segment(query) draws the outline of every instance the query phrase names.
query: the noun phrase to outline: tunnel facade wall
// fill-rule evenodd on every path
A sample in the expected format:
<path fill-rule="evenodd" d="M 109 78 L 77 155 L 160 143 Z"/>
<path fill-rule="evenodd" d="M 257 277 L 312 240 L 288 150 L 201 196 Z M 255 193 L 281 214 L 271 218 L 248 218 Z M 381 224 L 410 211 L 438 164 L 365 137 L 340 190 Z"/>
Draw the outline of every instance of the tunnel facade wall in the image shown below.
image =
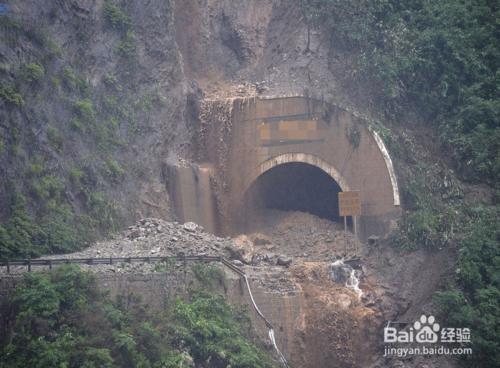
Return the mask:
<path fill-rule="evenodd" d="M 205 158 L 215 163 L 218 188 L 218 197 L 221 232 L 229 235 L 234 227 L 234 222 L 242 208 L 245 193 L 254 181 L 263 173 L 277 165 L 289 162 L 304 162 L 319 167 L 336 180 L 342 190 L 359 190 L 361 194 L 362 212 L 360 219 L 360 238 L 364 240 L 371 235 L 383 236 L 387 234 L 400 216 L 399 194 L 395 177 L 389 155 L 382 142 L 368 127 L 364 121 L 343 109 L 323 102 L 302 97 L 236 99 L 232 100 L 230 134 L 225 133 L 225 145 L 224 160 L 222 164 L 220 152 L 217 148 L 208 149 Z M 209 128 L 217 132 L 220 128 L 216 124 Z"/>

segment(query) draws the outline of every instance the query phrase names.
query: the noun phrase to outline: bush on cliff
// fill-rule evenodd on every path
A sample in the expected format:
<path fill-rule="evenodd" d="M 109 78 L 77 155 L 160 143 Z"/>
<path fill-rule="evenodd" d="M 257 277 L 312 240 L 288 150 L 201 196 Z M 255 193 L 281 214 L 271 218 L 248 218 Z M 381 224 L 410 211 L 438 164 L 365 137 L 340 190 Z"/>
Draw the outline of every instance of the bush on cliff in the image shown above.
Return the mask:
<path fill-rule="evenodd" d="M 125 295 L 112 302 L 107 295 L 99 291 L 94 276 L 74 266 L 64 266 L 47 273 L 28 273 L 10 295 L 0 303 L 0 368 L 51 367 L 83 367 L 88 368 L 107 367 L 176 368 L 191 367 L 193 362 L 208 367 L 231 366 L 235 368 L 273 367 L 269 359 L 261 352 L 243 335 L 242 317 L 221 298 L 199 293 L 194 293 L 188 301 L 177 300 L 174 308 L 157 313 L 150 311 L 134 295 Z M 226 365 L 217 365 L 222 362 Z"/>

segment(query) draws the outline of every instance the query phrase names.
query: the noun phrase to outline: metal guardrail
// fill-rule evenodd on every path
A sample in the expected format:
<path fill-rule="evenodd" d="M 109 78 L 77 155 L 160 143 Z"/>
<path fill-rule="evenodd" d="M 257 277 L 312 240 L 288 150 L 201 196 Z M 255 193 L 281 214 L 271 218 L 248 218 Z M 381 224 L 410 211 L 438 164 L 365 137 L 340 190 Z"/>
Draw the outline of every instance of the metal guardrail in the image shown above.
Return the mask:
<path fill-rule="evenodd" d="M 50 270 L 54 266 L 66 264 L 107 265 L 112 265 L 116 263 L 147 263 L 172 262 L 221 262 L 229 268 L 240 275 L 244 274 L 243 271 L 238 268 L 222 257 L 218 256 L 194 255 L 177 255 L 179 256 L 157 257 L 117 257 L 95 258 L 70 258 L 48 259 L 30 259 L 12 260 L 0 261 L 0 267 L 7 267 L 7 273 L 10 273 L 10 268 L 17 266 L 25 266 L 28 268 L 28 272 L 31 272 L 32 267 L 39 266 L 48 266 Z"/>

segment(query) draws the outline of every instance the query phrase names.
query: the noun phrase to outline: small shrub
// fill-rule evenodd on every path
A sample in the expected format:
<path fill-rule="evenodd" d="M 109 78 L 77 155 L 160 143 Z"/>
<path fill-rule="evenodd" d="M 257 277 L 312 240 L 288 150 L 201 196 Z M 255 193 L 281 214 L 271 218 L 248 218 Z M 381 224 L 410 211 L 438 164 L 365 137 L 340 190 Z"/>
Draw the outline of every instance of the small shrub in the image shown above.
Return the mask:
<path fill-rule="evenodd" d="M 101 192 L 97 192 L 86 190 L 82 193 L 86 196 L 86 205 L 89 216 L 88 217 L 89 222 L 88 226 L 93 227 L 98 227 L 103 230 L 110 231 L 115 230 L 115 226 L 117 214 L 117 210 L 115 205 L 107 199 L 105 195 Z"/>
<path fill-rule="evenodd" d="M 33 180 L 31 184 L 31 190 L 34 195 L 40 199 L 48 199 L 52 198 L 58 200 L 65 186 L 61 179 L 59 177 L 52 175 L 46 175 L 44 176 Z"/>
<path fill-rule="evenodd" d="M 10 65 L 6 63 L 0 63 L 0 73 L 8 73 L 10 70 Z"/>
<path fill-rule="evenodd" d="M 1 99 L 10 104 L 12 104 L 17 106 L 21 106 L 25 103 L 24 102 L 22 95 L 12 86 L 5 84 L 1 83 L 3 84 L 0 84 L 0 99 Z"/>
<path fill-rule="evenodd" d="M 114 73 L 109 73 L 105 76 L 104 80 L 105 84 L 114 88 L 117 88 L 119 81 L 118 83 L 118 79 Z"/>
<path fill-rule="evenodd" d="M 21 71 L 21 75 L 24 80 L 28 83 L 34 83 L 38 82 L 43 78 L 45 74 L 45 70 L 43 66 L 39 64 L 35 63 L 30 63 L 23 66 Z"/>
<path fill-rule="evenodd" d="M 51 81 L 52 86 L 56 88 L 59 88 L 61 85 L 61 79 L 58 77 L 57 76 L 53 76 L 50 81 Z"/>
<path fill-rule="evenodd" d="M 63 147 L 63 144 L 64 140 L 61 134 L 57 129 L 53 127 L 49 127 L 47 130 L 47 137 L 52 147 L 57 151 L 61 151 Z"/>
<path fill-rule="evenodd" d="M 130 17 L 121 9 L 116 5 L 110 1 L 106 1 L 104 5 L 104 17 L 108 25 L 114 29 L 123 31 L 128 29 L 131 25 Z"/>
<path fill-rule="evenodd" d="M 128 30 L 126 34 L 120 42 L 117 47 L 117 52 L 123 56 L 128 57 L 132 56 L 135 51 L 135 44 L 134 33 L 130 30 Z"/>
<path fill-rule="evenodd" d="M 122 179 L 125 174 L 125 171 L 122 167 L 117 161 L 110 157 L 109 156 L 105 163 L 106 165 L 106 172 L 109 177 L 114 181 L 118 181 L 118 180 Z"/>
<path fill-rule="evenodd" d="M 70 122 L 70 126 L 75 130 L 80 132 L 84 131 L 84 126 L 79 118 L 75 117 L 73 118 L 72 118 Z"/>
<path fill-rule="evenodd" d="M 45 170 L 45 166 L 44 161 L 43 159 L 37 156 L 33 160 L 28 166 L 28 176 L 31 177 L 38 177 L 42 175 Z"/>
<path fill-rule="evenodd" d="M 88 122 L 94 122 L 96 115 L 96 113 L 93 102 L 90 99 L 87 98 L 75 101 L 74 105 L 73 106 L 75 110 L 81 118 Z"/>
<path fill-rule="evenodd" d="M 69 171 L 69 177 L 72 184 L 76 185 L 80 185 L 81 178 L 82 179 L 85 175 L 85 173 L 80 168 L 76 167 L 72 167 Z"/>
<path fill-rule="evenodd" d="M 68 66 L 63 69 L 63 80 L 65 85 L 69 90 L 73 91 L 77 91 L 81 93 L 86 96 L 88 96 L 90 92 L 90 87 L 87 81 L 83 77 L 78 75 L 74 69 Z"/>
<path fill-rule="evenodd" d="M 222 286 L 226 289 L 226 279 L 224 271 L 219 267 L 215 265 L 208 265 L 199 263 L 192 266 L 192 270 L 195 277 L 202 287 L 206 287 L 213 288 L 218 286 Z"/>
<path fill-rule="evenodd" d="M 176 264 L 176 261 L 173 259 L 167 259 L 166 261 L 162 262 L 156 263 L 154 267 L 154 272 L 168 272 L 173 270 Z"/>
<path fill-rule="evenodd" d="M 77 77 L 75 72 L 70 66 L 66 66 L 63 71 L 63 80 L 66 86 L 70 89 L 75 89 L 77 84 Z"/>
<path fill-rule="evenodd" d="M 63 51 L 62 49 L 57 43 L 50 39 L 48 39 L 47 42 L 47 47 L 48 53 L 50 57 L 54 57 L 58 58 L 62 57 L 63 53 Z"/>

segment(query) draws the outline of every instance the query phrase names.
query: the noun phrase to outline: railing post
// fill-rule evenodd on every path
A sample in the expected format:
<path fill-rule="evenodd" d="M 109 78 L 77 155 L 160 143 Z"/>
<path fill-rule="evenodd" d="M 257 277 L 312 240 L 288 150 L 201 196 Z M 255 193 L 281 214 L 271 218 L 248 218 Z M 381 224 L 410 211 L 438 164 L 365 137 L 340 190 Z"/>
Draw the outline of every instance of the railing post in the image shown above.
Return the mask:
<path fill-rule="evenodd" d="M 8 258 L 6 262 L 7 269 L 7 273 L 10 273 L 10 266 Z"/>
<path fill-rule="evenodd" d="M 110 263 L 108 264 L 113 265 L 113 261 L 112 256 L 110 256 L 109 261 Z"/>
<path fill-rule="evenodd" d="M 28 259 L 28 272 L 31 272 L 31 259 Z"/>
<path fill-rule="evenodd" d="M 185 293 L 187 289 L 187 271 L 188 273 L 187 266 L 187 256 L 185 252 L 182 253 L 183 263 L 183 292 Z"/>
<path fill-rule="evenodd" d="M 52 260 L 49 260 L 49 269 L 52 270 Z"/>

